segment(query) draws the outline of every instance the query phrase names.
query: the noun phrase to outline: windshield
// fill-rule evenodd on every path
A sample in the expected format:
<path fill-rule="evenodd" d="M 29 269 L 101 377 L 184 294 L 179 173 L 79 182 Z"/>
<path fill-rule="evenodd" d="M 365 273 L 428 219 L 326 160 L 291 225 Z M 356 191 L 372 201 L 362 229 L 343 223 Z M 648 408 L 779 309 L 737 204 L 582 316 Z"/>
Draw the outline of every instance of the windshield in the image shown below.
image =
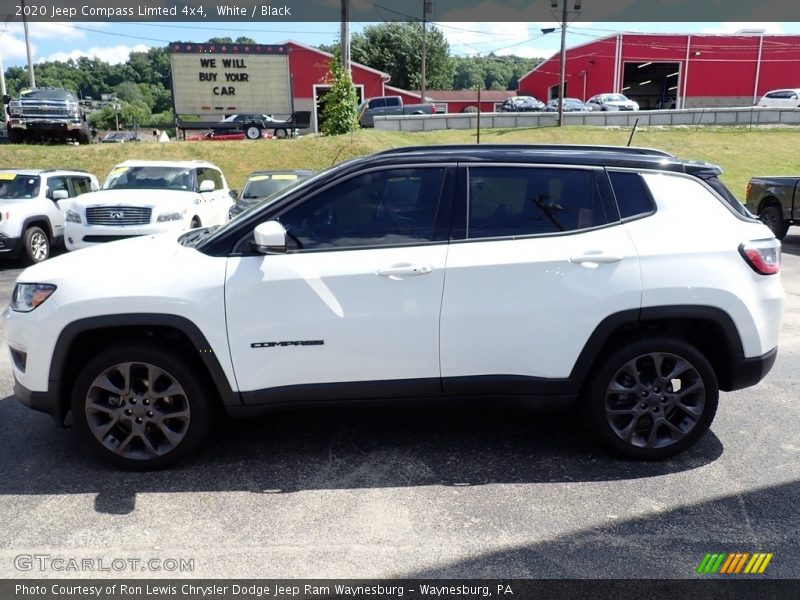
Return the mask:
<path fill-rule="evenodd" d="M 20 96 L 24 99 L 55 100 L 62 100 L 75 101 L 75 96 L 70 92 L 62 89 L 60 90 L 35 89 L 33 90 L 21 92 Z"/>
<path fill-rule="evenodd" d="M 40 178 L 37 176 L 23 175 L 19 175 L 11 173 L 0 173 L 0 200 L 21 199 L 33 198 L 38 196 L 40 188 Z"/>
<path fill-rule="evenodd" d="M 253 175 L 248 180 L 242 193 L 242 199 L 251 199 L 264 198 L 284 189 L 302 178 L 296 174 L 265 174 Z"/>
<path fill-rule="evenodd" d="M 104 183 L 102 189 L 106 190 L 119 189 L 157 189 L 194 190 L 194 185 L 192 169 L 179 167 L 146 166 L 130 167 L 121 166 L 113 169 Z"/>

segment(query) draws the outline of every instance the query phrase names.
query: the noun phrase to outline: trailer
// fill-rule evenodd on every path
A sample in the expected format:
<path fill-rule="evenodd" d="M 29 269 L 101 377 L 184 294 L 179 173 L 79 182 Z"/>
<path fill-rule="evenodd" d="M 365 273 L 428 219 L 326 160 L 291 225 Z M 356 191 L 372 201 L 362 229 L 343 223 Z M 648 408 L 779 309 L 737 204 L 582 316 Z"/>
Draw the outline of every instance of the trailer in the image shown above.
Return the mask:
<path fill-rule="evenodd" d="M 192 121 L 176 119 L 176 129 L 184 131 L 184 139 L 186 130 L 208 130 L 216 132 L 244 132 L 246 138 L 253 140 L 261 139 L 264 131 L 272 131 L 273 137 L 281 139 L 296 136 L 299 129 L 309 128 L 310 124 L 310 111 L 296 111 L 290 115 L 288 119 L 282 120 L 275 119 L 269 115 L 237 115 L 222 121 Z"/>

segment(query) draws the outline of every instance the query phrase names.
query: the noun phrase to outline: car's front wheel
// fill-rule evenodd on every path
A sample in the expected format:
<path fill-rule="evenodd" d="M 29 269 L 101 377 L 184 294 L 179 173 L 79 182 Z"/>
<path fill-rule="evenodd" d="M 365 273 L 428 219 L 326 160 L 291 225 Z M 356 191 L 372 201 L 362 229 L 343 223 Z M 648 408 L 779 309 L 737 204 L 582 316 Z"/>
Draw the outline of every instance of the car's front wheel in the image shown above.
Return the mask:
<path fill-rule="evenodd" d="M 255 140 L 260 139 L 262 135 L 261 130 L 258 126 L 252 125 L 248 126 L 245 132 L 247 138 L 251 140 Z"/>
<path fill-rule="evenodd" d="M 72 405 L 73 421 L 82 436 L 100 457 L 121 467 L 138 470 L 157 469 L 173 464 L 195 450 L 205 437 L 211 425 L 211 402 L 204 379 L 198 376 L 196 368 L 179 358 L 179 353 L 149 344 L 131 344 L 103 351 L 81 370 L 73 390 Z"/>
<path fill-rule="evenodd" d="M 23 238 L 24 251 L 28 262 L 33 264 L 41 262 L 48 258 L 50 254 L 50 243 L 46 232 L 39 227 L 31 226 L 25 232 Z"/>
<path fill-rule="evenodd" d="M 682 452 L 694 445 L 709 428 L 716 412 L 718 401 L 718 382 L 712 366 L 703 354 L 693 346 L 681 340 L 664 337 L 649 338 L 642 337 L 616 347 L 599 363 L 587 385 L 584 402 L 590 424 L 605 444 L 617 453 L 630 458 L 646 460 L 666 459 Z"/>

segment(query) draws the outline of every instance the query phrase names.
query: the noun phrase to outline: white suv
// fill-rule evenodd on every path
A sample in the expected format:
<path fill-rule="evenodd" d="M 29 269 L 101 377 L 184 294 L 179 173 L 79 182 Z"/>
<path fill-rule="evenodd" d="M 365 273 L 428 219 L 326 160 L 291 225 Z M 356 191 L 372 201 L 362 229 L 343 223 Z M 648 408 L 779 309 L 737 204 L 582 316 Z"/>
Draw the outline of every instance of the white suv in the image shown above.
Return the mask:
<path fill-rule="evenodd" d="M 112 168 L 100 191 L 85 196 L 74 202 L 66 214 L 65 240 L 69 251 L 97 244 L 141 235 L 171 231 L 183 231 L 188 229 L 225 223 L 234 200 L 224 176 L 219 168 L 205 161 L 156 161 L 128 160 Z"/>
<path fill-rule="evenodd" d="M 94 175 L 84 171 L 55 169 L 2 169 L 0 173 L 0 257 L 14 258 L 21 254 L 31 263 L 41 262 L 50 256 L 51 246 L 61 242 L 64 232 L 64 213 L 68 208 L 73 198 L 98 189 L 98 181 Z"/>
<path fill-rule="evenodd" d="M 756 385 L 774 365 L 783 306 L 779 241 L 726 190 L 714 165 L 685 161 L 655 150 L 605 147 L 480 145 L 397 149 L 345 163 L 301 181 L 222 226 L 134 239 L 59 257 L 21 273 L 5 318 L 18 399 L 62 422 L 70 410 L 75 427 L 95 451 L 125 468 L 156 468 L 189 454 L 207 434 L 216 407 L 238 416 L 255 415 L 274 407 L 346 400 L 478 397 L 490 402 L 525 400 L 534 406 L 581 407 L 601 440 L 616 451 L 640 459 L 663 459 L 690 448 L 708 429 L 717 409 L 718 393 Z"/>

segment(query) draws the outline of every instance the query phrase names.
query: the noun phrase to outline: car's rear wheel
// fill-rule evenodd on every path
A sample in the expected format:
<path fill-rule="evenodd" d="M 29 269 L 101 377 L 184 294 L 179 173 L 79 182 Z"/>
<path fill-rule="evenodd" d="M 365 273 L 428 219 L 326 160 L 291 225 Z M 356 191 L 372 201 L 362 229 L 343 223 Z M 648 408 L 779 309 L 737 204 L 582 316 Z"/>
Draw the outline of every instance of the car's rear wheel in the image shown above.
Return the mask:
<path fill-rule="evenodd" d="M 23 244 L 27 260 L 31 263 L 38 263 L 47 259 L 50 255 L 50 243 L 47 234 L 40 227 L 32 226 L 25 231 L 23 238 Z"/>
<path fill-rule="evenodd" d="M 593 429 L 611 450 L 626 457 L 645 460 L 662 460 L 683 452 L 695 444 L 708 430 L 716 412 L 718 401 L 718 382 L 712 366 L 702 353 L 693 346 L 680 340 L 665 337 L 651 338 L 642 337 L 618 346 L 600 361 L 587 386 L 584 399 L 589 421 Z"/>
<path fill-rule="evenodd" d="M 256 140 L 261 138 L 261 130 L 258 126 L 252 125 L 248 126 L 245 132 L 247 138 L 251 140 Z"/>
<path fill-rule="evenodd" d="M 759 217 L 761 221 L 769 227 L 777 239 L 782 239 L 787 235 L 789 224 L 783 217 L 782 209 L 778 206 L 774 205 L 768 205 L 759 212 Z"/>
<path fill-rule="evenodd" d="M 211 404 L 204 378 L 197 376 L 192 367 L 168 349 L 148 344 L 130 344 L 104 351 L 88 363 L 80 373 L 73 391 L 72 404 L 73 420 L 79 432 L 96 454 L 118 466 L 137 470 L 158 469 L 174 463 L 195 450 L 205 437 L 211 425 Z"/>
<path fill-rule="evenodd" d="M 274 136 L 278 139 L 284 139 L 288 137 L 288 133 L 286 129 L 276 129 L 274 132 Z"/>

